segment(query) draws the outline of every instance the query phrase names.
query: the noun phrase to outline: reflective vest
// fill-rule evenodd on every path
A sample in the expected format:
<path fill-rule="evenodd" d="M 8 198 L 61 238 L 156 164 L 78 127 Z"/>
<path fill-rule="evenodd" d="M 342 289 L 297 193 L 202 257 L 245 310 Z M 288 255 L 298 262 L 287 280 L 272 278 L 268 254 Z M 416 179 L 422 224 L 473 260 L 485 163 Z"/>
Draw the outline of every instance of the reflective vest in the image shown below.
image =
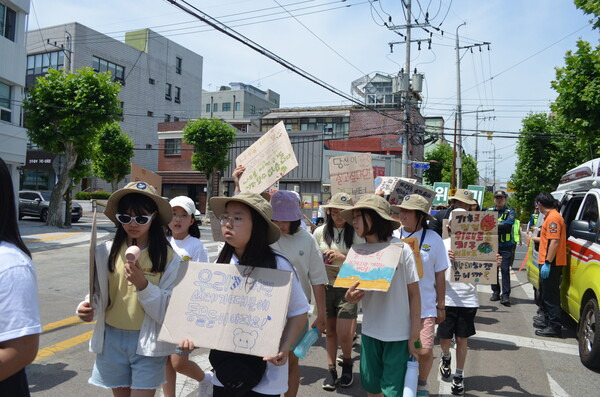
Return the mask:
<path fill-rule="evenodd" d="M 499 212 L 498 221 L 501 222 L 506 221 L 509 215 L 510 211 L 509 207 L 505 207 L 500 211 L 493 207 L 488 209 L 490 210 L 488 211 L 497 211 Z M 499 234 L 499 242 L 502 243 L 514 241 L 513 236 L 513 228 L 511 228 L 510 232 L 505 234 Z M 515 217 L 515 219 L 515 224 L 517 221 Z"/>
<path fill-rule="evenodd" d="M 520 243 L 521 239 L 520 238 L 520 221 L 517 219 L 515 219 L 512 230 L 513 232 L 513 238 L 515 242 L 516 243 Z"/>

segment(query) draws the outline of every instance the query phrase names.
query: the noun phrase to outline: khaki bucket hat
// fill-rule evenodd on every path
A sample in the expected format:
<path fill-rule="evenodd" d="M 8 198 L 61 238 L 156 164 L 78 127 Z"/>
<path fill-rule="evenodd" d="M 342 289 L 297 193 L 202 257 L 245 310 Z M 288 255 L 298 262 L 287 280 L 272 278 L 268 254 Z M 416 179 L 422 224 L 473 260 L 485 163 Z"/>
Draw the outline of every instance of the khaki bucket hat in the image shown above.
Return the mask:
<path fill-rule="evenodd" d="M 271 204 L 264 199 L 260 194 L 247 192 L 242 192 L 232 197 L 212 197 L 210 200 L 210 205 L 216 217 L 220 217 L 225 211 L 226 206 L 230 202 L 238 202 L 246 205 L 258 212 L 258 214 L 268 223 L 268 233 L 267 240 L 270 245 L 280 239 L 280 230 L 271 220 L 273 211 Z"/>
<path fill-rule="evenodd" d="M 470 205 L 474 205 L 478 202 L 474 199 L 473 194 L 470 190 L 464 189 L 457 189 L 454 196 L 449 197 L 448 200 L 458 200 L 465 203 Z"/>
<path fill-rule="evenodd" d="M 344 192 L 340 192 L 335 194 L 331 199 L 329 204 L 323 205 L 320 207 L 325 209 L 330 208 L 345 210 L 351 208 L 353 204 L 352 196 L 349 194 Z"/>
<path fill-rule="evenodd" d="M 173 213 L 172 208 L 168 201 L 157 194 L 156 189 L 151 185 L 142 181 L 135 181 L 129 183 L 123 188 L 116 191 L 109 197 L 104 213 L 108 218 L 116 224 L 120 223 L 116 218 L 116 214 L 118 210 L 118 204 L 121 198 L 128 194 L 135 193 L 146 195 L 155 202 L 158 208 L 158 218 L 160 221 L 161 225 L 166 225 L 171 221 Z"/>
<path fill-rule="evenodd" d="M 352 224 L 353 218 L 353 210 L 362 209 L 369 209 L 373 210 L 385 220 L 391 222 L 395 230 L 400 227 L 400 222 L 391 217 L 391 207 L 388 201 L 382 197 L 374 194 L 367 194 L 362 196 L 352 208 L 343 210 L 340 214 L 346 221 L 348 223 Z"/>
<path fill-rule="evenodd" d="M 432 221 L 436 219 L 429 214 L 430 205 L 428 201 L 423 196 L 412 194 L 414 195 L 406 195 L 400 205 L 391 205 L 392 209 L 396 209 L 397 210 L 401 209 L 410 210 L 421 211 L 426 215 L 426 219 Z"/>

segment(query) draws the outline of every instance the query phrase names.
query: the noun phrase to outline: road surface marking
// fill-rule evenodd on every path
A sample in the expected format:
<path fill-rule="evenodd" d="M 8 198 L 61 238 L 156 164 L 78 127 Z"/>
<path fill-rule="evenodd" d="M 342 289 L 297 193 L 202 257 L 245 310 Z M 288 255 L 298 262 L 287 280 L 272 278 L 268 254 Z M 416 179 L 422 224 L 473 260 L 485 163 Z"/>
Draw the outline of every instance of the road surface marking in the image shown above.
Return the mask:
<path fill-rule="evenodd" d="M 84 232 L 78 231 L 76 232 L 71 232 L 56 234 L 44 235 L 46 234 L 41 234 L 25 236 L 21 238 L 28 243 L 32 243 L 49 241 L 68 238 Z"/>
<path fill-rule="evenodd" d="M 87 324 L 81 320 L 80 320 L 78 316 L 74 316 L 45 325 L 42 328 L 44 333 L 46 333 L 56 329 L 73 325 L 83 324 Z"/>
<path fill-rule="evenodd" d="M 551 392 L 553 397 L 570 397 L 570 395 L 552 378 L 548 373 L 547 375 Z"/>
<path fill-rule="evenodd" d="M 470 339 L 483 341 L 491 343 L 522 347 L 557 353 L 579 356 L 578 346 L 560 342 L 553 340 L 526 337 L 482 331 L 477 331 L 477 334 L 469 338 Z"/>
<path fill-rule="evenodd" d="M 40 360 L 51 356 L 55 354 L 68 349 L 75 346 L 87 341 L 90 340 L 94 331 L 93 330 L 63 341 L 45 348 L 39 350 L 34 363 Z"/>

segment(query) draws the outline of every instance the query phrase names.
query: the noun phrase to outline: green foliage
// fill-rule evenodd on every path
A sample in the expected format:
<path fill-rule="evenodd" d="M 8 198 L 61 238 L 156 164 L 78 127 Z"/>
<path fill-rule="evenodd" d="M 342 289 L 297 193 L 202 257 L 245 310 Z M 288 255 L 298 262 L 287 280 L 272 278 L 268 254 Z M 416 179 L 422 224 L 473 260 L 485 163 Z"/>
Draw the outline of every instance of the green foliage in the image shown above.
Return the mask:
<path fill-rule="evenodd" d="M 82 200 L 99 199 L 104 200 L 109 198 L 112 193 L 110 192 L 102 191 L 99 191 L 95 192 L 77 192 L 75 195 L 75 199 L 78 200 Z"/>
<path fill-rule="evenodd" d="M 236 130 L 228 124 L 216 118 L 204 118 L 198 120 L 189 122 L 183 130 L 184 136 L 184 141 L 188 144 L 194 146 L 194 153 L 192 156 L 192 165 L 194 169 L 207 174 L 211 174 L 216 170 L 221 170 L 225 168 L 229 165 L 228 156 L 229 148 L 235 141 Z"/>
<path fill-rule="evenodd" d="M 445 142 L 440 142 L 434 149 L 425 156 L 425 161 L 430 161 L 430 168 L 424 171 L 424 176 L 427 183 L 431 185 L 435 182 L 452 182 L 452 172 L 453 150 L 452 146 Z M 462 170 L 463 184 L 462 188 L 466 188 L 469 184 L 476 185 L 479 175 L 476 163 L 472 156 L 462 153 Z"/>
<path fill-rule="evenodd" d="M 568 51 L 565 56 L 565 67 L 556 68 L 556 79 L 551 84 L 558 94 L 556 101 L 550 106 L 564 124 L 568 126 L 569 131 L 577 135 L 579 139 L 578 150 L 587 154 L 586 159 L 590 159 L 600 156 L 600 45 L 593 48 L 588 42 L 579 40 L 577 44 L 577 49 L 575 53 Z"/>
<path fill-rule="evenodd" d="M 484 197 L 482 210 L 489 209 L 487 208 L 492 208 L 494 205 L 494 192 L 485 190 L 484 193 Z"/>
<path fill-rule="evenodd" d="M 600 0 L 575 0 L 574 2 L 577 8 L 583 10 L 585 14 L 591 14 L 595 17 L 589 22 L 594 22 L 594 28 L 596 29 L 600 28 Z"/>
<path fill-rule="evenodd" d="M 95 175 L 108 182 L 113 184 L 113 191 L 115 190 L 116 184 L 122 180 L 126 175 L 130 173 L 131 163 L 131 159 L 134 155 L 134 147 L 133 142 L 130 137 L 123 133 L 118 123 L 108 124 L 101 128 L 101 135 L 95 147 L 95 153 L 93 167 Z"/>

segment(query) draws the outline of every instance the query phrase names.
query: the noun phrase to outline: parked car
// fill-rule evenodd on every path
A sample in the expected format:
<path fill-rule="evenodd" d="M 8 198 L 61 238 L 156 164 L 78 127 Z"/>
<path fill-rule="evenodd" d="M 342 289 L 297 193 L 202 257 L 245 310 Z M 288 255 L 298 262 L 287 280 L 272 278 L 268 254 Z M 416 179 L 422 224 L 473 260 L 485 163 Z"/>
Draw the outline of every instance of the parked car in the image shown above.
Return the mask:
<path fill-rule="evenodd" d="M 44 223 L 47 219 L 50 199 L 50 193 L 30 190 L 19 191 L 19 220 L 24 216 L 30 216 L 39 217 Z M 72 202 L 71 221 L 76 222 L 82 217 L 82 208 L 78 203 Z M 63 205 L 65 204 L 63 199 Z"/>

